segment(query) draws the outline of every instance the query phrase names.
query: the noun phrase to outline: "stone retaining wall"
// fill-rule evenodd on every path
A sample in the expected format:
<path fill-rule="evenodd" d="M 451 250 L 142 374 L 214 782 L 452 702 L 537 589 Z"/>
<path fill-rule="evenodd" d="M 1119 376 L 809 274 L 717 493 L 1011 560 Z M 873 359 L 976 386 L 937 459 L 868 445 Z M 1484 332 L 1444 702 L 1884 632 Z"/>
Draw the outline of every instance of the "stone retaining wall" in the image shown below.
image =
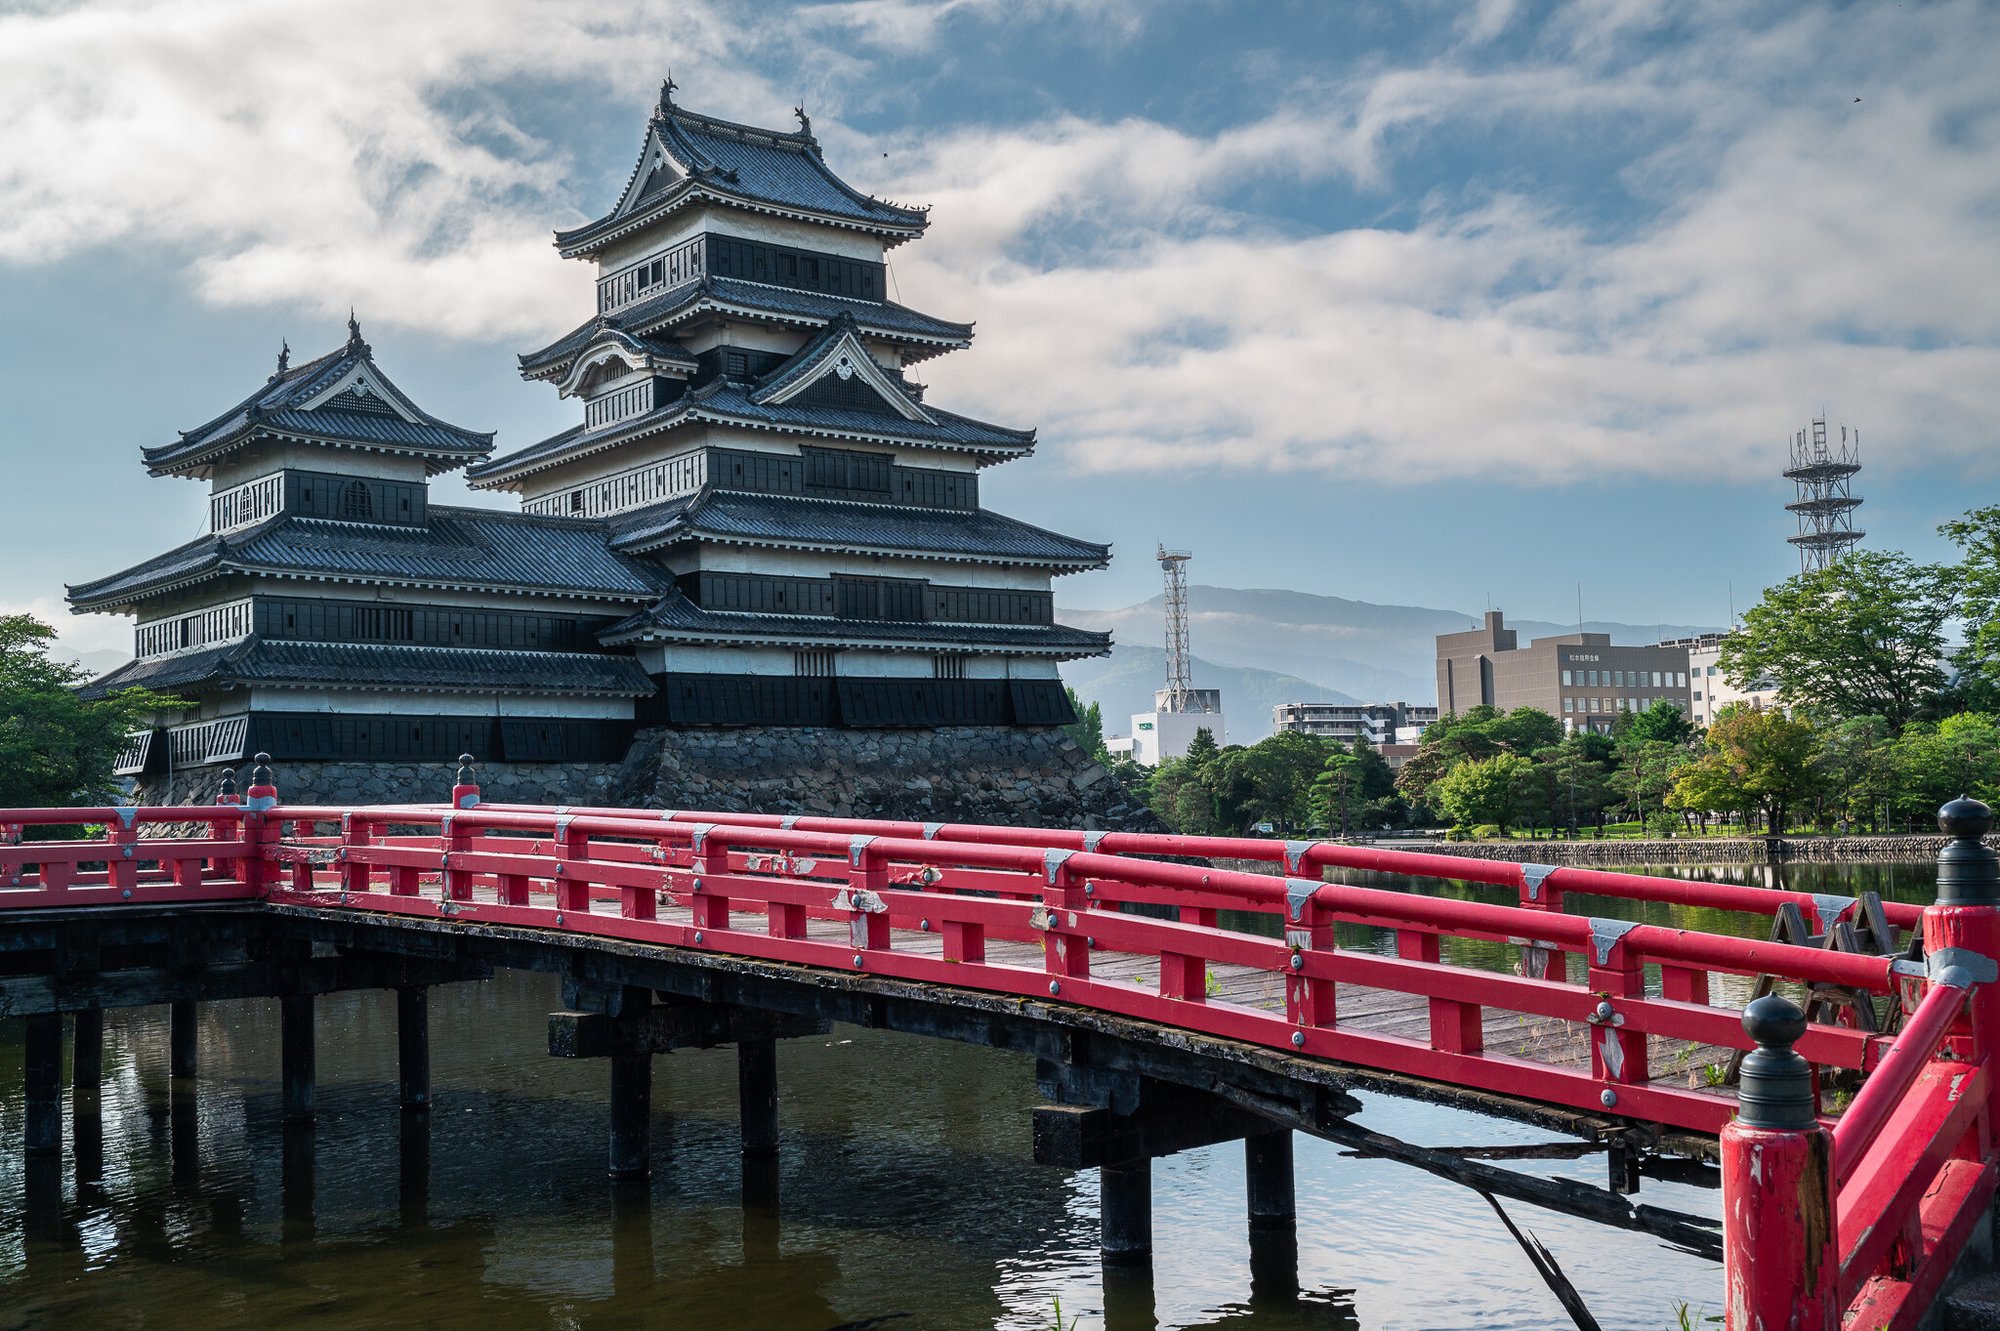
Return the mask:
<path fill-rule="evenodd" d="M 936 730 L 813 729 L 640 731 L 623 763 L 488 763 L 475 770 L 487 802 L 643 807 L 1141 831 L 1166 830 L 1139 797 L 1059 730 L 952 728 Z M 454 778 L 454 764 L 284 762 L 274 764 L 274 782 L 284 803 L 338 805 L 447 801 Z M 206 767 L 140 785 L 137 801 L 146 804 L 210 804 L 220 785 L 220 768 Z M 249 763 L 237 771 L 238 792 L 249 786 Z"/>
<path fill-rule="evenodd" d="M 617 780 L 615 803 L 635 806 L 1112 830 L 1165 831 L 1143 800 L 1059 730 L 966 728 L 923 729 L 645 730 L 638 734 Z"/>
<path fill-rule="evenodd" d="M 301 762 L 273 763 L 273 781 L 284 804 L 352 805 L 387 803 L 448 803 L 456 772 L 456 764 Z M 547 804 L 610 805 L 618 764 L 599 763 L 497 763 L 480 765 L 476 774 L 484 798 L 493 802 Z M 212 804 L 220 787 L 221 767 L 202 767 L 175 776 L 171 783 L 161 779 L 142 784 L 135 794 L 138 804 Z M 252 764 L 236 769 L 239 795 L 248 787 Z"/>

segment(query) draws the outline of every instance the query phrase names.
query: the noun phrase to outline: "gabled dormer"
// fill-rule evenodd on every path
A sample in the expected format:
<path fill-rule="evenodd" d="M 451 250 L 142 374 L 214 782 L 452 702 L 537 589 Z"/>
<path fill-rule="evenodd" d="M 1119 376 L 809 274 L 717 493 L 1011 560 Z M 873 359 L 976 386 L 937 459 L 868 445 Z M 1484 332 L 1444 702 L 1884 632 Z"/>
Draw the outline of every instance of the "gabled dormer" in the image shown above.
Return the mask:
<path fill-rule="evenodd" d="M 348 340 L 342 348 L 294 368 L 287 347 L 279 353 L 277 368 L 262 387 L 223 414 L 162 447 L 142 450 L 150 473 L 210 481 L 210 526 L 215 533 L 236 530 L 284 513 L 359 523 L 406 525 L 425 521 L 429 477 L 486 457 L 492 450 L 492 434 L 469 431 L 423 412 L 381 370 L 351 317 Z"/>
<path fill-rule="evenodd" d="M 865 348 L 856 320 L 844 312 L 833 319 L 791 358 L 761 379 L 749 396 L 757 405 L 791 405 L 897 416 L 905 420 L 936 424 L 936 417 L 925 409 L 901 376 L 884 368 Z"/>

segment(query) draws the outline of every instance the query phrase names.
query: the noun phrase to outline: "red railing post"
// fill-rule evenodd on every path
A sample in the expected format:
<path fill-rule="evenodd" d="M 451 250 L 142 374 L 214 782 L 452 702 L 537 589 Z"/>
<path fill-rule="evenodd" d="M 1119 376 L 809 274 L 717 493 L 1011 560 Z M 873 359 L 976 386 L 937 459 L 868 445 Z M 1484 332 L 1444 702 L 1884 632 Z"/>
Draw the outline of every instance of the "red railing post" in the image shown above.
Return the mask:
<path fill-rule="evenodd" d="M 1519 905 L 1523 909 L 1558 915 L 1565 913 L 1565 899 L 1562 887 L 1548 880 L 1557 872 L 1557 866 L 1523 863 L 1520 867 Z M 1517 973 L 1526 978 L 1549 980 L 1560 983 L 1568 981 L 1565 954 L 1558 948 L 1544 945 L 1543 940 L 1529 939 L 1523 944 Z"/>
<path fill-rule="evenodd" d="M 117 818 L 115 823 L 107 827 L 107 884 L 129 890 L 136 888 L 138 881 L 138 845 L 139 835 L 136 808 L 129 807 L 116 810 Z"/>
<path fill-rule="evenodd" d="M 263 752 L 255 754 L 255 761 L 246 795 L 242 837 L 245 852 L 241 865 L 242 880 L 260 895 L 267 891 L 274 877 L 274 866 L 267 856 L 270 849 L 279 839 L 279 823 L 270 815 L 279 800 L 270 766 L 270 754 Z"/>
<path fill-rule="evenodd" d="M 367 893 L 370 886 L 370 865 L 352 855 L 353 849 L 368 846 L 372 840 L 372 825 L 365 815 L 358 816 L 356 810 L 343 811 L 341 823 L 342 835 L 340 874 L 341 891 L 348 893 Z"/>
<path fill-rule="evenodd" d="M 1067 864 L 1074 851 L 1051 848 L 1043 853 L 1043 906 L 1037 913 L 1037 926 L 1043 931 L 1045 968 L 1051 976 L 1050 994 L 1060 994 L 1064 979 L 1087 980 L 1090 974 L 1089 938 L 1074 922 L 1080 912 L 1088 909 L 1090 902 L 1083 881 Z"/>
<path fill-rule="evenodd" d="M 1952 838 L 1939 853 L 1937 901 L 1923 912 L 1924 953 L 1933 975 L 1952 965 L 1960 964 L 1977 984 L 1968 1002 L 1968 1015 L 1951 1039 L 1955 1055 L 1967 1062 L 1983 1062 L 2000 1044 L 2000 984 L 1991 982 L 1996 960 L 2000 960 L 2000 855 L 1982 843 L 1994 826 L 1994 812 L 1981 801 L 1963 797 L 1945 804 L 1938 813 L 1938 826 Z"/>
<path fill-rule="evenodd" d="M 1840 1323 L 1831 1136 L 1818 1122 L 1811 1067 L 1792 1047 L 1808 1028 L 1802 1011 L 1784 997 L 1769 994 L 1746 1007 L 1742 1024 L 1759 1046 L 1741 1064 L 1739 1117 L 1725 1126 L 1720 1135 L 1726 1324 L 1729 1331 L 1833 1331 Z"/>
<path fill-rule="evenodd" d="M 887 859 L 872 847 L 875 836 L 857 835 L 850 839 L 848 850 L 848 889 L 834 904 L 849 910 L 850 942 L 855 951 L 854 965 L 859 969 L 864 963 L 863 953 L 870 949 L 885 949 L 891 946 L 889 914 L 879 893 L 888 886 Z"/>
<path fill-rule="evenodd" d="M 1592 918 L 1587 987 L 1600 998 L 1589 1019 L 1593 1027 L 1590 1040 L 1593 1075 L 1609 1082 L 1644 1085 L 1650 1078 L 1646 1035 L 1625 1027 L 1626 1016 L 1619 1010 L 1619 1000 L 1645 997 L 1643 961 L 1633 955 L 1623 936 L 1637 925 L 1633 922 Z M 1601 1099 L 1605 1108 L 1615 1108 L 1619 1102 L 1616 1089 L 1606 1088 Z"/>
<path fill-rule="evenodd" d="M 1336 1019 L 1336 984 L 1332 979 L 1314 978 L 1303 973 L 1310 953 L 1335 950 L 1337 943 L 1332 913 L 1318 901 L 1317 892 L 1324 883 L 1301 878 L 1286 878 L 1287 903 L 1285 941 L 1291 950 L 1286 979 L 1287 1018 L 1297 1027 L 1292 1036 L 1294 1047 L 1303 1047 L 1305 1040 L 1304 1028 L 1333 1026 Z"/>
<path fill-rule="evenodd" d="M 456 810 L 467 810 L 476 807 L 480 801 L 480 790 L 474 775 L 474 757 L 466 753 L 459 756 L 455 782 L 451 794 L 451 807 Z"/>
<path fill-rule="evenodd" d="M 554 849 L 557 857 L 555 890 L 556 908 L 559 912 L 580 912 L 588 914 L 590 907 L 590 884 L 582 872 L 588 845 L 587 833 L 572 830 L 573 815 L 565 813 L 557 817 L 554 827 Z"/>

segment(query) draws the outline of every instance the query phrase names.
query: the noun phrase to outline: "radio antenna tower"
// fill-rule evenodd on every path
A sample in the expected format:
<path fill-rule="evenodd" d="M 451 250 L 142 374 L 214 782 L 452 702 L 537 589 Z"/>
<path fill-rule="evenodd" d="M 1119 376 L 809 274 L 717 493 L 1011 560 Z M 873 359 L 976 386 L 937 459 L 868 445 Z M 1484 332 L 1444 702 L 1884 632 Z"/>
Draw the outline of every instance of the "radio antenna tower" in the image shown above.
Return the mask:
<path fill-rule="evenodd" d="M 1850 441 L 1848 428 L 1843 425 L 1837 449 L 1829 441 L 1826 421 L 1819 418 L 1793 436 L 1790 447 L 1791 465 L 1784 475 L 1795 482 L 1798 499 L 1785 507 L 1797 515 L 1799 533 L 1788 540 L 1800 550 L 1802 574 L 1824 569 L 1833 564 L 1866 533 L 1854 528 L 1852 511 L 1863 501 L 1849 492 L 1851 478 L 1860 470 L 1858 429 Z"/>
<path fill-rule="evenodd" d="M 1165 637 L 1167 661 L 1167 682 L 1164 711 L 1183 714 L 1190 710 L 1191 687 L 1187 613 L 1186 563 L 1191 559 L 1191 552 L 1184 550 L 1169 550 L 1160 544 L 1156 556 L 1165 576 Z"/>

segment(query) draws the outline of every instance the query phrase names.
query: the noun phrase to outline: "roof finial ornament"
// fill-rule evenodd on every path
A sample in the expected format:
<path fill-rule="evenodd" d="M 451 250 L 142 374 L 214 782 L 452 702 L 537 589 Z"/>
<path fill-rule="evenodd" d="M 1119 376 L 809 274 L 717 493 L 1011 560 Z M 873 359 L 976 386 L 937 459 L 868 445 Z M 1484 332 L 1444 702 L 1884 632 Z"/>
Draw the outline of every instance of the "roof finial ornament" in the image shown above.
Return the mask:
<path fill-rule="evenodd" d="M 810 138 L 812 133 L 810 119 L 802 104 L 794 108 L 794 113 L 800 124 L 800 133 L 804 136 Z"/>
<path fill-rule="evenodd" d="M 358 352 L 365 355 L 369 349 L 366 343 L 362 340 L 360 328 L 353 307 L 350 307 L 350 316 L 348 322 L 349 335 L 346 347 L 349 352 Z"/>
<path fill-rule="evenodd" d="M 670 68 L 662 84 L 660 93 L 659 106 L 663 113 L 672 107 L 672 94 L 678 87 L 672 77 Z"/>
<path fill-rule="evenodd" d="M 273 381 L 282 378 L 289 371 L 289 347 L 287 339 L 281 339 L 281 348 L 277 358 L 276 371 L 271 377 Z"/>

